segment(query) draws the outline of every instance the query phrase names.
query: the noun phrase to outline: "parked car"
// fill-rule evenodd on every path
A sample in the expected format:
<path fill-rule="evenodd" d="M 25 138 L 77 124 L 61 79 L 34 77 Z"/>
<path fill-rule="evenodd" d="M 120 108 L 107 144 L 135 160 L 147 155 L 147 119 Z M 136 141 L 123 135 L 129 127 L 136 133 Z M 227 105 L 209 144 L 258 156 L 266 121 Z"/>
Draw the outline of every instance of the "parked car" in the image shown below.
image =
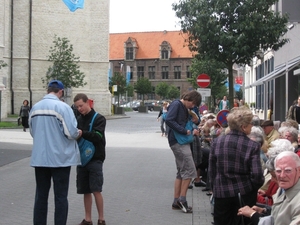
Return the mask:
<path fill-rule="evenodd" d="M 138 107 L 140 106 L 140 102 L 133 102 L 132 104 L 132 108 L 131 106 L 132 110 L 137 111 L 138 111 Z"/>
<path fill-rule="evenodd" d="M 144 102 L 144 106 L 147 106 L 149 111 L 153 111 L 154 109 L 154 102 Z M 138 109 L 142 103 L 140 102 L 136 102 L 132 104 L 132 108 L 134 111 L 138 111 Z"/>
<path fill-rule="evenodd" d="M 152 102 L 145 102 L 144 105 L 147 106 L 149 111 L 153 111 L 154 109 L 154 103 Z"/>

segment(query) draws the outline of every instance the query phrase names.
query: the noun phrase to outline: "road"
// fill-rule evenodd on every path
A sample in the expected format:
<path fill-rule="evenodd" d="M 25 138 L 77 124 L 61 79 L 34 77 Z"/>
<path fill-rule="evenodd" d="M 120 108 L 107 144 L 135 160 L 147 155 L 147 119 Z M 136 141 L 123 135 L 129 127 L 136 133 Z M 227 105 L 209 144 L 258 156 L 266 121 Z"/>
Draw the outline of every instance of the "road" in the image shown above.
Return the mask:
<path fill-rule="evenodd" d="M 104 164 L 104 175 L 105 179 L 103 189 L 105 218 L 108 225 L 152 225 L 156 224 L 169 225 L 209 225 L 212 220 L 210 213 L 210 206 L 208 197 L 198 187 L 188 191 L 187 199 L 194 210 L 194 214 L 185 214 L 180 211 L 171 210 L 171 204 L 173 200 L 173 185 L 175 174 L 175 166 L 174 157 L 165 137 L 160 136 L 160 123 L 156 120 L 158 112 L 141 113 L 135 112 L 126 113 L 129 118 L 108 120 L 106 130 L 107 147 L 106 149 L 107 157 Z M 34 170 L 29 166 L 32 141 L 30 134 L 19 129 L 11 129 L 7 130 L 0 130 L 0 150 L 1 154 L 0 177 L 0 224 L 32 224 L 32 216 L 35 187 Z M 71 171 L 69 194 L 69 210 L 68 225 L 78 224 L 84 217 L 82 196 L 76 193 L 76 180 L 75 167 Z M 54 211 L 52 190 L 50 191 L 48 217 L 48 224 L 53 224 L 53 215 Z M 97 221 L 97 214 L 93 206 L 93 221 Z"/>

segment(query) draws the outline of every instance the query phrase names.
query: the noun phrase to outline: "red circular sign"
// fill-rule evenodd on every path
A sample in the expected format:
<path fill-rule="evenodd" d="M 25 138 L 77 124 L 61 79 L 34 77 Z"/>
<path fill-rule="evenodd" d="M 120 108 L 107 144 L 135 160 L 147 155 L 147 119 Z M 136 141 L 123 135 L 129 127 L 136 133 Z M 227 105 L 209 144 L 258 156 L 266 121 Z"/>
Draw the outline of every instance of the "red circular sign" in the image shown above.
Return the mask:
<path fill-rule="evenodd" d="M 210 77 L 206 74 L 201 74 L 197 77 L 196 81 L 199 87 L 204 88 L 208 87 L 210 84 Z"/>

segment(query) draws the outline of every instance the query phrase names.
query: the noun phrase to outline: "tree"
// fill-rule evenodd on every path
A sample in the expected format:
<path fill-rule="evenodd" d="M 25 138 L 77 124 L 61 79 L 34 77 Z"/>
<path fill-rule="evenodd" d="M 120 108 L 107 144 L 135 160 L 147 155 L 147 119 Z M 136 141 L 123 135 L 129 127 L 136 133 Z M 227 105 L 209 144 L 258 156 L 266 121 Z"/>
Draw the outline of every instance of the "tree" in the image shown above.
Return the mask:
<path fill-rule="evenodd" d="M 210 76 L 210 83 L 209 87 L 211 91 L 212 102 L 215 102 L 216 98 L 221 98 L 225 95 L 227 95 L 227 89 L 224 84 L 225 84 L 227 77 L 227 76 L 224 71 L 225 65 L 221 62 L 217 62 L 216 60 L 212 59 L 208 59 L 199 55 L 195 55 L 197 56 L 192 60 L 191 69 L 192 77 L 187 79 L 193 86 L 196 89 L 198 86 L 196 82 L 196 79 L 199 74 L 204 73 Z"/>
<path fill-rule="evenodd" d="M 169 85 L 164 82 L 159 83 L 156 87 L 155 92 L 158 95 L 163 99 L 165 99 L 167 97 L 169 89 Z"/>
<path fill-rule="evenodd" d="M 118 96 L 118 107 L 120 102 L 119 100 L 119 96 L 125 93 L 126 91 L 126 80 L 125 78 L 121 73 L 117 72 L 112 77 L 109 82 L 110 91 L 111 89 L 112 91 L 112 86 L 115 85 L 117 85 L 117 91 L 113 93 L 117 95 L 115 96 Z"/>
<path fill-rule="evenodd" d="M 168 91 L 167 98 L 172 100 L 175 99 L 179 98 L 180 96 L 180 92 L 178 88 L 173 85 L 170 85 L 168 89 L 169 89 Z"/>
<path fill-rule="evenodd" d="M 144 95 L 152 92 L 152 87 L 151 82 L 146 78 L 142 77 L 137 80 L 137 81 L 134 85 L 135 92 L 142 95 L 142 103 L 144 106 Z"/>
<path fill-rule="evenodd" d="M 65 88 L 70 88 L 74 87 L 77 88 L 83 86 L 87 84 L 84 80 L 85 74 L 79 70 L 80 66 L 78 65 L 79 61 L 79 57 L 76 57 L 73 53 L 73 45 L 68 43 L 71 42 L 66 38 L 60 38 L 55 35 L 53 42 L 54 46 L 50 48 L 49 52 L 48 61 L 54 63 L 49 67 L 45 78 L 41 78 L 43 83 L 47 83 L 53 79 L 57 79 L 63 82 Z"/>
<path fill-rule="evenodd" d="M 127 96 L 129 97 L 133 97 L 134 95 L 134 87 L 132 85 L 128 84 L 128 86 L 126 88 L 127 92 Z"/>
<path fill-rule="evenodd" d="M 248 64 L 256 55 L 258 50 L 265 50 L 270 49 L 277 50 L 289 41 L 283 36 L 287 31 L 286 25 L 288 21 L 287 15 L 282 16 L 277 12 L 270 11 L 271 6 L 279 0 L 217 0 L 180 0 L 179 3 L 173 3 L 173 10 L 176 11 L 176 16 L 182 20 L 180 22 L 182 31 L 188 35 L 187 42 L 191 50 L 212 59 L 225 64 L 228 70 L 229 88 L 229 100 L 233 105 L 233 64 Z"/>

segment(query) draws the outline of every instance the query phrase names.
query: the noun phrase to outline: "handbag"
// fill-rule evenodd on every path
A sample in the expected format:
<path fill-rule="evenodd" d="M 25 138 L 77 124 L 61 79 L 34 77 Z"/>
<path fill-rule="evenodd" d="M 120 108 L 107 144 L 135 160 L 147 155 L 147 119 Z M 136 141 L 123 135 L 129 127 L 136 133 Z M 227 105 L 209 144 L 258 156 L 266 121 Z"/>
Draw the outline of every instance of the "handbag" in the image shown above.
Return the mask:
<path fill-rule="evenodd" d="M 19 127 L 22 123 L 22 121 L 20 117 L 17 119 L 17 123 Z"/>
<path fill-rule="evenodd" d="M 190 130 L 191 132 L 191 134 L 189 135 L 178 133 L 177 131 L 173 130 L 174 135 L 177 141 L 180 145 L 183 145 L 188 144 L 193 142 L 193 139 L 194 141 L 192 130 L 193 132 L 193 122 L 189 120 L 188 121 L 186 124 L 185 128 L 186 130 Z"/>
<path fill-rule="evenodd" d="M 81 137 L 77 142 L 79 147 L 81 162 L 81 166 L 83 166 L 84 167 L 92 158 L 95 152 L 95 147 L 93 143 Z M 89 127 L 89 131 L 92 131 L 92 127 L 95 119 L 98 113 L 96 111 L 93 117 Z"/>

